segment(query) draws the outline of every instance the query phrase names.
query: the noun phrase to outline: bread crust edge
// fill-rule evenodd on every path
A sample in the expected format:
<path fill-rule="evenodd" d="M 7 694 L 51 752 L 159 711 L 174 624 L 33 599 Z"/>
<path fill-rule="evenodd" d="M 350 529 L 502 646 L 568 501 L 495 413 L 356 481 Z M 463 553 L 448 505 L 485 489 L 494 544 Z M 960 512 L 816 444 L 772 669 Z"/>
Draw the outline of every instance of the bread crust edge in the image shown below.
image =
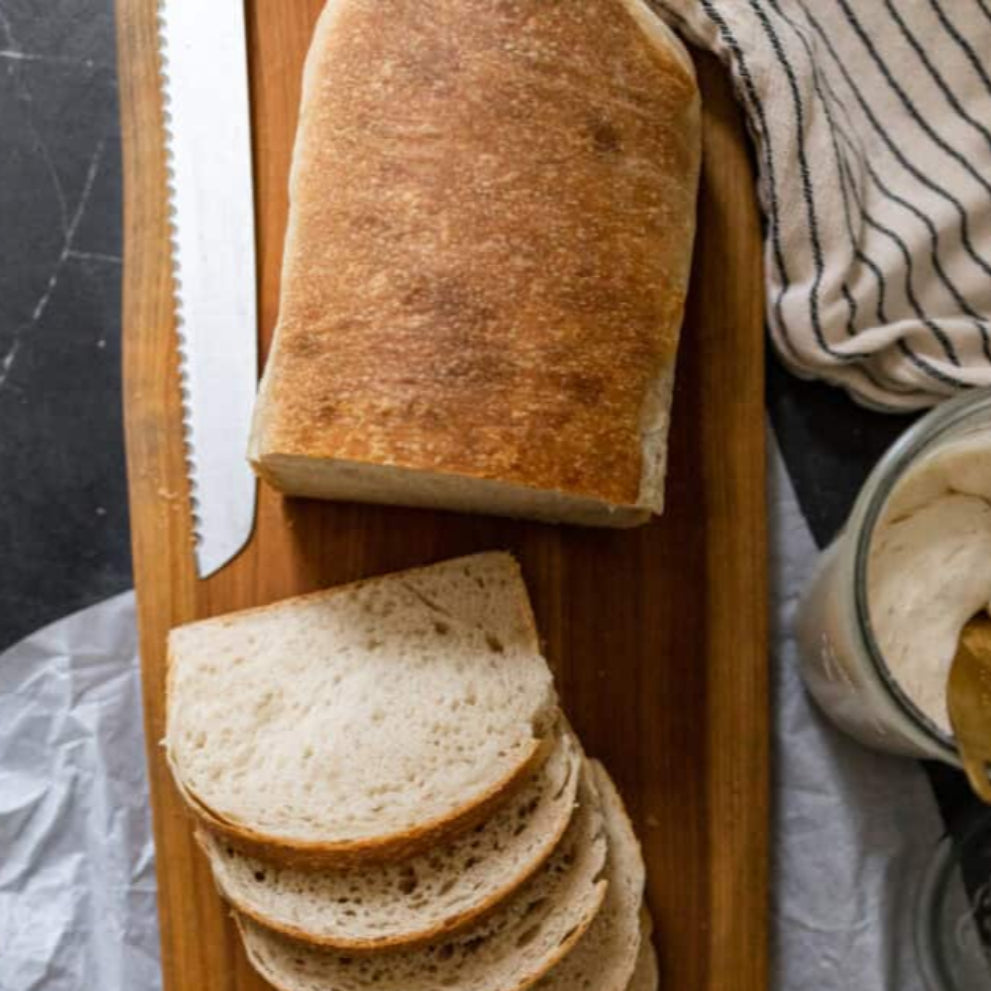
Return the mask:
<path fill-rule="evenodd" d="M 533 877 L 552 855 L 569 826 L 576 807 L 577 782 L 581 775 L 583 758 L 576 738 L 568 731 L 564 731 L 575 749 L 571 767 L 571 778 L 567 786 L 573 795 L 569 815 L 563 819 L 556 829 L 545 838 L 538 857 L 477 905 L 451 916 L 442 922 L 425 929 L 377 939 L 363 939 L 351 940 L 339 937 L 323 937 L 296 926 L 281 924 L 251 909 L 244 900 L 233 897 L 214 872 L 214 879 L 220 894 L 236 912 L 249 918 L 259 925 L 308 946 L 345 951 L 366 952 L 400 948 L 413 949 L 439 938 L 458 934 L 471 925 L 482 920 Z M 209 857 L 198 828 L 195 837 L 205 856 Z"/>

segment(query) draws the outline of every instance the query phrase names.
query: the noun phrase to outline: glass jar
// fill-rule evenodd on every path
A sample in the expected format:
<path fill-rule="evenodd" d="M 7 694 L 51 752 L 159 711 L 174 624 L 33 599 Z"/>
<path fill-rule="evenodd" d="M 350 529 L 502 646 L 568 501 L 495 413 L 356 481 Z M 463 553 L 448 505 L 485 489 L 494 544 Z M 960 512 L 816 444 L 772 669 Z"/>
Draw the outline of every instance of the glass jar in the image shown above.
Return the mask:
<path fill-rule="evenodd" d="M 991 991 L 991 815 L 985 812 L 955 838 L 947 836 L 939 843 L 920 883 L 915 912 L 915 942 L 919 964 L 929 991 Z"/>
<path fill-rule="evenodd" d="M 948 446 L 986 434 L 991 450 L 991 390 L 975 390 L 940 405 L 906 431 L 877 464 L 860 493 L 845 527 L 822 556 L 799 610 L 797 632 L 803 677 L 810 692 L 829 717 L 841 728 L 864 743 L 890 752 L 960 764 L 954 740 L 922 712 L 901 688 L 886 664 L 872 630 L 867 592 L 869 555 L 874 532 L 894 488 L 916 464 Z"/>

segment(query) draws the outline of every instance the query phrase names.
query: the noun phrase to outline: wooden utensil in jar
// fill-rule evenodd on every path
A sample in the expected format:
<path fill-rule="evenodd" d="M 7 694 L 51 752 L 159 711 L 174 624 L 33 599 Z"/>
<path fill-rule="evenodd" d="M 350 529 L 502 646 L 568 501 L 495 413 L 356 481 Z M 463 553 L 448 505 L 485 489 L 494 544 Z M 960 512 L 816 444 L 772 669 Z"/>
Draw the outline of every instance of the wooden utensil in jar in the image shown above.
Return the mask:
<path fill-rule="evenodd" d="M 963 629 L 951 667 L 947 689 L 947 701 L 950 719 L 955 735 L 962 762 L 974 792 L 986 803 L 991 804 L 991 778 L 988 773 L 991 766 L 991 615 L 980 613 L 969 621 Z"/>

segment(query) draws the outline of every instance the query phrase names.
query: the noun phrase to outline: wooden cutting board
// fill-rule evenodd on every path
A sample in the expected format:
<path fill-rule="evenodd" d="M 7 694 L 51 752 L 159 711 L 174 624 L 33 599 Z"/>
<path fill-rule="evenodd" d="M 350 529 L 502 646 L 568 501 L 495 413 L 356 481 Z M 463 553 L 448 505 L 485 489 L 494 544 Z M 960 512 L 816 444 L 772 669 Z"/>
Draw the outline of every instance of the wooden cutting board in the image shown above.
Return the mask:
<path fill-rule="evenodd" d="M 195 577 L 183 453 L 171 293 L 161 109 L 157 73 L 154 0 L 117 0 L 125 175 L 124 337 L 126 422 L 135 577 L 138 597 L 166 991 L 246 990 L 266 987 L 249 969 L 162 760 L 166 631 L 174 624 L 353 579 L 482 549 L 509 548 L 520 557 L 565 705 L 590 753 L 606 761 L 628 802 L 644 843 L 663 987 L 679 991 L 754 991 L 767 986 L 768 793 L 769 751 L 762 314 L 759 223 L 744 135 L 727 83 L 715 61 L 699 59 L 705 110 L 705 156 L 695 268 L 678 370 L 666 515 L 634 532 L 604 532 L 409 510 L 284 500 L 262 487 L 254 539 L 234 562 L 205 583 Z M 247 0 L 254 127 L 261 340 L 264 353 L 276 319 L 289 164 L 298 103 L 301 67 L 321 0 Z"/>

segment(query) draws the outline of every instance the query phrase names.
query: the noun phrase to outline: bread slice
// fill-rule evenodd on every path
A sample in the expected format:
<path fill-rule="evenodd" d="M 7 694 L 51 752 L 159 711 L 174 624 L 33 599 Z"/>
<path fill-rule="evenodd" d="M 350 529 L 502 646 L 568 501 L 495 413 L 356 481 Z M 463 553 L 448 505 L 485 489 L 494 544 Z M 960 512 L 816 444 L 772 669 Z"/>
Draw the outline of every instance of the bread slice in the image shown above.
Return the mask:
<path fill-rule="evenodd" d="M 626 991 L 638 962 L 642 940 L 641 912 L 645 882 L 645 870 L 640 847 L 620 796 L 605 769 L 597 761 L 590 761 L 591 771 L 601 802 L 609 843 L 609 855 L 606 875 L 609 885 L 607 897 L 599 915 L 574 949 L 538 985 L 539 991 Z"/>
<path fill-rule="evenodd" d="M 541 870 L 511 897 L 469 930 L 437 940 L 415 950 L 387 950 L 365 955 L 343 955 L 338 952 L 316 949 L 278 935 L 242 917 L 239 921 L 249 959 L 264 978 L 282 991 L 436 991 L 519 991 L 532 985 L 582 937 L 602 905 L 607 885 L 602 877 L 607 855 L 603 822 L 590 774 L 584 773 L 580 782 L 578 808 L 560 844 Z"/>
<path fill-rule="evenodd" d="M 656 954 L 650 936 L 650 931 L 648 927 L 642 933 L 640 950 L 633 976 L 628 987 L 628 991 L 658 991 L 659 983 L 659 978 Z"/>
<path fill-rule="evenodd" d="M 226 842 L 201 830 L 198 837 L 209 858 L 220 892 L 238 911 L 269 927 L 306 942 L 346 949 L 367 949 L 418 943 L 462 928 L 513 892 L 547 860 L 569 824 L 574 809 L 582 758 L 577 739 L 563 731 L 554 752 L 512 799 L 483 824 L 437 848 L 404 861 L 313 872 L 275 866 L 244 855 Z"/>
<path fill-rule="evenodd" d="M 639 524 L 661 509 L 675 357 L 691 261 L 701 143 L 700 101 L 692 64 L 683 46 L 644 0 L 469 2 L 462 0 L 404 0 L 398 3 L 329 0 L 319 21 L 306 65 L 293 163 L 278 326 L 256 405 L 249 455 L 257 473 L 283 492 L 314 497 L 427 506 L 608 526 Z"/>
<path fill-rule="evenodd" d="M 442 836 L 475 823 L 510 795 L 552 749 L 557 711 L 551 673 L 541 655 L 529 601 L 518 565 L 508 553 L 486 553 L 341 587 L 177 628 L 169 637 L 166 752 L 175 780 L 195 813 L 210 827 L 249 853 L 281 863 L 338 863 L 365 858 L 409 855 Z"/>

